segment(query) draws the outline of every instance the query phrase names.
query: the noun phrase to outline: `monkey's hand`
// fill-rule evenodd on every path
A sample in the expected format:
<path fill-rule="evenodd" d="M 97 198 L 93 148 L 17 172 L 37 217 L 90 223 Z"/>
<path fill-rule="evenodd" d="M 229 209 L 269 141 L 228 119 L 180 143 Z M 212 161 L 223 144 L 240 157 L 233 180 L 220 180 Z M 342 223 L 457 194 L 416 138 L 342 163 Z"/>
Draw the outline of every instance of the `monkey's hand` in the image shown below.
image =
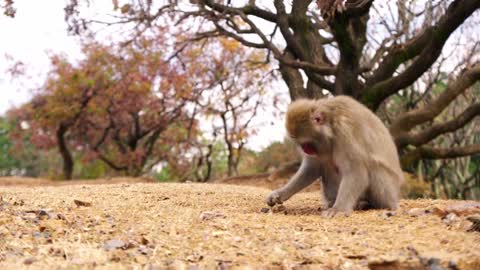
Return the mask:
<path fill-rule="evenodd" d="M 352 211 L 349 211 L 341 210 L 333 207 L 328 209 L 322 212 L 322 216 L 326 218 L 332 218 L 338 216 L 342 216 L 346 217 L 350 216 L 351 212 Z"/>
<path fill-rule="evenodd" d="M 266 203 L 271 207 L 272 207 L 277 204 L 281 204 L 283 201 L 282 202 L 280 191 L 279 193 L 276 189 L 275 191 L 271 192 L 268 196 L 266 200 Z"/>

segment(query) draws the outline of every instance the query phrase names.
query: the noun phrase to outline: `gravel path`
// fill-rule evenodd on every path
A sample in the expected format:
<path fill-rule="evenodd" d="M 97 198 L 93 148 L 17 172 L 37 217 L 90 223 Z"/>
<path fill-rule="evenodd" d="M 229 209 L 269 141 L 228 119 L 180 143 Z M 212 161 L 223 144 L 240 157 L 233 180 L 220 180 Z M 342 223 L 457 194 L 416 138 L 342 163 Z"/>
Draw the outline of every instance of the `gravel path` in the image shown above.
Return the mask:
<path fill-rule="evenodd" d="M 142 183 L 89 185 L 83 184 L 47 186 L 0 186 L 0 269 L 78 269 L 122 269 L 220 269 L 258 267 L 266 269 L 317 269 L 322 266 L 326 269 L 440 269 L 480 269 L 480 232 L 468 231 L 472 224 L 465 217 L 480 211 L 480 203 L 472 202 L 429 200 L 402 201 L 401 209 L 395 212 L 383 211 L 368 211 L 356 212 L 351 217 L 322 218 L 318 209 L 321 203 L 316 192 L 298 194 L 284 205 L 284 209 L 265 209 L 264 199 L 270 190 L 263 188 L 218 184 L 170 184 Z M 460 210 L 445 217 L 450 208 Z"/>

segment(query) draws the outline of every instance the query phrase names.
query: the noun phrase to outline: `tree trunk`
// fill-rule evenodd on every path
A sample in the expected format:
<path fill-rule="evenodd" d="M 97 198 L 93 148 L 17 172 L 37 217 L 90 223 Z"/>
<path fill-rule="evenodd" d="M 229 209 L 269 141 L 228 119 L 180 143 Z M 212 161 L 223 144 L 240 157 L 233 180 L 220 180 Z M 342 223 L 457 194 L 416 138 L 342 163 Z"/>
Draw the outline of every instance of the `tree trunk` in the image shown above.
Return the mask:
<path fill-rule="evenodd" d="M 71 154 L 67 146 L 65 138 L 65 135 L 68 129 L 65 125 L 61 124 L 57 131 L 56 135 L 58 147 L 60 153 L 63 161 L 63 176 L 65 180 L 71 180 L 72 178 L 73 171 L 74 167 L 74 162 Z"/>

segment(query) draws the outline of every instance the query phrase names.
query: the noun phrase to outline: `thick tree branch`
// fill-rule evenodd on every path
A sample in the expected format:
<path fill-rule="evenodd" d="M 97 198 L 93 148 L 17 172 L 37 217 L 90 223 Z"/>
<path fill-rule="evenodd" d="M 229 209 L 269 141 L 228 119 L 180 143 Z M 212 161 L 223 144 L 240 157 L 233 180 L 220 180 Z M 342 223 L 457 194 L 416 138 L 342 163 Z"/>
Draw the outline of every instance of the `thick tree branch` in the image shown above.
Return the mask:
<path fill-rule="evenodd" d="M 372 7 L 373 0 L 350 0 L 345 2 L 345 13 L 349 16 L 359 17 L 364 15 L 365 14 L 369 12 L 371 5 Z"/>
<path fill-rule="evenodd" d="M 364 94 L 364 102 L 372 109 L 377 109 L 381 102 L 391 95 L 406 87 L 414 82 L 427 70 L 431 67 L 441 53 L 444 45 L 452 33 L 475 11 L 480 7 L 480 1 L 476 0 L 457 0 L 450 4 L 446 12 L 436 25 L 427 28 L 419 35 L 402 46 L 398 46 L 388 55 L 384 59 L 379 67 L 367 81 L 367 87 Z M 408 68 L 398 76 L 391 77 L 401 64 L 416 57 L 416 58 Z"/>
<path fill-rule="evenodd" d="M 298 69 L 296 69 L 288 65 L 280 63 L 279 70 L 281 74 L 283 79 L 288 87 L 290 96 L 292 99 L 296 99 L 300 97 L 305 97 L 306 93 L 304 86 L 304 81 L 301 74 Z M 283 58 L 293 58 L 292 54 L 286 49 Z"/>
<path fill-rule="evenodd" d="M 212 0 L 203 0 L 202 3 L 214 10 L 221 13 L 225 13 L 235 11 L 235 12 L 240 11 L 245 14 L 247 15 L 251 15 L 256 16 L 265 20 L 272 22 L 276 22 L 277 18 L 276 19 L 276 14 L 266 10 L 261 9 L 258 7 L 254 5 L 245 5 L 244 7 L 238 8 L 229 7 L 229 6 L 216 3 Z"/>
<path fill-rule="evenodd" d="M 124 171 L 128 169 L 126 166 L 118 166 L 104 155 L 101 153 L 97 152 L 98 154 L 99 159 L 103 162 L 108 166 L 113 169 L 117 171 Z"/>
<path fill-rule="evenodd" d="M 274 3 L 275 7 L 277 10 L 277 23 L 279 26 L 280 30 L 288 45 L 291 49 L 295 56 L 304 61 L 307 57 L 303 49 L 297 40 L 296 40 L 291 32 L 287 14 L 282 0 L 275 0 Z"/>
<path fill-rule="evenodd" d="M 420 146 L 429 142 L 439 136 L 446 133 L 456 131 L 464 126 L 477 116 L 480 115 L 480 103 L 476 103 L 468 107 L 464 112 L 454 119 L 449 121 L 431 126 L 423 130 L 413 134 L 406 134 L 399 136 L 395 138 L 396 144 L 400 147 L 408 145 Z"/>
<path fill-rule="evenodd" d="M 338 95 L 343 94 L 356 97 L 359 96 L 361 87 L 358 78 L 360 71 L 360 60 L 364 46 L 366 42 L 366 29 L 368 18 L 368 11 L 371 6 L 371 1 L 358 1 L 363 3 L 356 3 L 364 7 L 350 14 L 346 12 L 334 12 L 335 15 L 330 19 L 326 18 L 329 23 L 330 28 L 338 46 L 340 57 L 337 67 L 334 94 Z M 354 9 L 355 3 L 350 1 L 351 8 Z M 338 5 L 337 1 L 334 5 Z"/>
<path fill-rule="evenodd" d="M 332 93 L 333 92 L 335 87 L 334 83 L 331 82 L 327 80 L 323 77 L 315 73 L 311 72 L 306 72 L 306 74 L 309 80 L 308 79 L 307 85 L 308 87 L 308 83 L 312 82 L 316 84 L 317 86 L 329 91 L 330 92 Z M 313 93 L 313 97 L 322 96 L 323 96 L 322 93 Z"/>
<path fill-rule="evenodd" d="M 428 147 L 426 146 L 417 148 L 413 151 L 409 152 L 402 157 L 402 166 L 407 166 L 411 165 L 415 162 L 422 159 L 450 159 L 468 156 L 478 154 L 480 153 L 480 144 L 471 144 L 473 145 L 455 147 L 447 148 L 440 148 Z"/>
<path fill-rule="evenodd" d="M 390 127 L 390 130 L 394 137 L 400 136 L 403 132 L 407 132 L 416 126 L 432 120 L 437 116 L 459 95 L 478 80 L 480 80 L 480 63 L 478 63 L 463 73 L 455 80 L 447 85 L 447 88 L 432 102 L 426 106 L 405 113 L 397 118 Z"/>

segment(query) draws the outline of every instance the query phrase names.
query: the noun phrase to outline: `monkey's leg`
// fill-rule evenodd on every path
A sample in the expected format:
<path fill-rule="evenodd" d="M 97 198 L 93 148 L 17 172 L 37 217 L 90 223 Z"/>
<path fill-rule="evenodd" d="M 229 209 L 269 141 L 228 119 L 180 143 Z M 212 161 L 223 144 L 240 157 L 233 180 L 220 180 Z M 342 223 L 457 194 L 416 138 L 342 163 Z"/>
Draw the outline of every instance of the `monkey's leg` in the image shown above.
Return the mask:
<path fill-rule="evenodd" d="M 333 207 L 324 212 L 323 215 L 327 217 L 332 217 L 338 214 L 338 213 L 342 213 L 347 215 L 351 213 L 359 200 L 367 189 L 369 180 L 367 170 L 362 167 L 358 167 L 353 170 L 345 170 L 339 187 L 337 196 Z"/>
<path fill-rule="evenodd" d="M 269 206 L 274 206 L 275 204 L 279 204 L 287 200 L 292 196 L 311 184 L 318 178 L 320 177 L 320 173 L 319 164 L 314 160 L 308 158 L 304 158 L 301 165 L 299 169 L 296 173 L 289 181 L 285 186 L 270 193 L 266 201 Z"/>
<path fill-rule="evenodd" d="M 397 208 L 399 199 L 399 186 L 398 182 L 402 180 L 397 179 L 396 180 L 397 176 L 386 170 L 380 168 L 377 169 L 372 177 L 372 182 L 369 187 L 368 194 L 368 199 L 371 203 L 373 208 L 382 209 L 391 209 L 393 210 Z"/>

